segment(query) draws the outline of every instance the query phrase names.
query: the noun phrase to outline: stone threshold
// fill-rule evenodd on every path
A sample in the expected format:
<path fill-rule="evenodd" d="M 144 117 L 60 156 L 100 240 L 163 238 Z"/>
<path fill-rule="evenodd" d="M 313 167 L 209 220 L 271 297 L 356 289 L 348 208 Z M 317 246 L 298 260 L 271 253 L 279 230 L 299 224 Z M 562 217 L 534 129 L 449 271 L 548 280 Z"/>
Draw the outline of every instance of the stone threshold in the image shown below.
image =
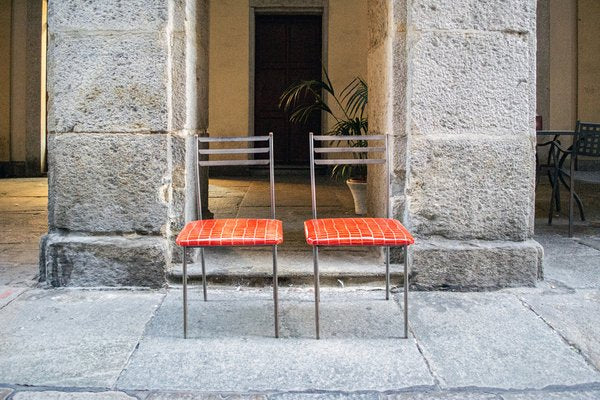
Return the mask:
<path fill-rule="evenodd" d="M 207 249 L 205 253 L 207 276 L 207 280 L 210 284 L 260 287 L 272 285 L 272 252 L 267 250 Z M 376 250 L 371 249 L 340 251 L 340 248 L 331 250 L 321 250 L 319 256 L 320 281 L 322 286 L 334 286 L 338 287 L 364 285 L 384 286 L 385 280 L 385 265 Z M 314 273 L 312 255 L 312 251 L 281 251 L 278 255 L 279 286 L 301 286 L 314 284 Z M 188 265 L 188 282 L 196 284 L 202 281 L 201 263 L 197 261 Z M 170 284 L 182 284 L 182 264 L 174 264 L 166 273 Z M 392 287 L 403 284 L 403 266 L 399 264 L 390 264 Z"/>

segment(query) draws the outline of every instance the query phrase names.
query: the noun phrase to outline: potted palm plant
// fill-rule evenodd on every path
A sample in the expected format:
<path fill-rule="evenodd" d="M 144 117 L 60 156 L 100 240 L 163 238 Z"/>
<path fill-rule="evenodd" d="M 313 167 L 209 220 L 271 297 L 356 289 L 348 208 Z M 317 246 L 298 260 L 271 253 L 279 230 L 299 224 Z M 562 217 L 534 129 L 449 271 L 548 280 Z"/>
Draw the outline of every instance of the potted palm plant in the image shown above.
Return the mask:
<path fill-rule="evenodd" d="M 305 123 L 312 114 L 324 112 L 332 117 L 334 124 L 327 134 L 357 136 L 356 140 L 347 140 L 348 147 L 367 147 L 367 142 L 359 137 L 368 133 L 368 122 L 366 114 L 366 109 L 368 102 L 368 88 L 366 82 L 359 77 L 354 78 L 340 93 L 336 92 L 326 70 L 323 69 L 323 80 L 305 80 L 294 84 L 284 91 L 280 98 L 280 108 L 289 113 L 289 120 L 293 123 Z M 336 180 L 345 181 L 353 195 L 356 214 L 366 214 L 366 204 L 367 170 L 366 165 L 352 165 L 338 164 L 331 169 L 331 177 Z M 366 153 L 352 153 L 355 158 L 366 158 Z M 327 94 L 331 100 L 326 100 Z"/>

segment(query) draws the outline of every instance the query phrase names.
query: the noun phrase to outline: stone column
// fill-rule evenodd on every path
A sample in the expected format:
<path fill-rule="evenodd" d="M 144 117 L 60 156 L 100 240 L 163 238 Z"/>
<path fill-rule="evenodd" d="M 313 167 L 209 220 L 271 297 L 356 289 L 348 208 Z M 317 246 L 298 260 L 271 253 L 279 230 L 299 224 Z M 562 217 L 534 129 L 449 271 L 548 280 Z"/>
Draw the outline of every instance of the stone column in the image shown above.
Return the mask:
<path fill-rule="evenodd" d="M 536 0 L 485 1 L 470 0 L 370 0 L 371 17 L 370 82 L 376 93 L 370 94 L 370 124 L 373 131 L 394 133 L 394 212 L 416 236 L 416 244 L 410 248 L 412 284 L 420 288 L 481 289 L 534 284 L 541 275 L 542 247 L 532 239 L 534 224 L 535 104 Z M 374 198 L 370 204 L 374 213 L 381 209 L 381 200 Z M 382 183 L 376 176 L 372 185 L 382 191 Z"/>
<path fill-rule="evenodd" d="M 206 2 L 179 0 L 146 0 L 87 2 L 72 0 L 50 0 L 48 15 L 49 36 L 48 71 L 49 234 L 42 240 L 39 278 L 54 286 L 162 286 L 165 282 L 166 270 L 174 259 L 173 241 L 186 215 L 189 219 L 195 213 L 193 193 L 193 136 L 206 128 L 206 103 L 207 9 Z"/>

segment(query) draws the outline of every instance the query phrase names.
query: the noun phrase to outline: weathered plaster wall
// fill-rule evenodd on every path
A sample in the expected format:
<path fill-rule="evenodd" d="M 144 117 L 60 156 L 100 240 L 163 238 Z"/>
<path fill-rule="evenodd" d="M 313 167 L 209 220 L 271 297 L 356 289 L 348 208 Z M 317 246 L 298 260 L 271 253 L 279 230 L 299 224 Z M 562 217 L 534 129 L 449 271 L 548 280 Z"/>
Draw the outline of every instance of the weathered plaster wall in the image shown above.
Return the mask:
<path fill-rule="evenodd" d="M 382 22 L 372 26 L 370 58 L 390 61 L 391 69 L 384 73 L 391 85 L 387 99 L 384 88 L 373 96 L 380 98 L 384 108 L 373 115 L 379 129 L 395 134 L 394 155 L 395 180 L 393 188 L 396 199 L 396 216 L 402 219 L 416 237 L 416 244 L 411 247 L 412 283 L 423 288 L 486 288 L 534 284 L 540 273 L 542 248 L 532 240 L 534 208 L 534 179 L 535 55 L 535 0 L 512 0 L 507 2 L 398 0 L 372 0 L 373 12 L 385 15 L 376 19 Z M 369 71 L 370 84 L 375 87 L 379 74 Z M 386 190 L 375 183 L 377 191 Z"/>
<path fill-rule="evenodd" d="M 326 57 L 329 74 L 335 86 L 340 90 L 356 76 L 366 77 L 368 29 L 366 0 L 289 0 L 285 1 L 243 0 L 212 0 L 210 4 L 210 86 L 209 129 L 211 136 L 246 136 L 253 131 L 253 114 L 252 103 L 254 94 L 252 90 L 252 26 L 253 10 L 284 13 L 288 10 L 292 13 L 327 9 L 325 15 L 328 19 L 325 23 L 327 30 L 323 44 L 327 51 Z"/>
<path fill-rule="evenodd" d="M 164 284 L 166 269 L 176 255 L 173 241 L 185 218 L 194 214 L 195 202 L 191 174 L 194 160 L 193 137 L 206 129 L 207 41 L 205 25 L 208 21 L 208 9 L 197 1 L 144 0 L 123 2 L 112 0 L 97 4 L 58 0 L 49 3 L 48 104 L 49 156 L 49 233 L 42 241 L 40 267 L 42 280 L 57 286 L 159 286 Z"/>

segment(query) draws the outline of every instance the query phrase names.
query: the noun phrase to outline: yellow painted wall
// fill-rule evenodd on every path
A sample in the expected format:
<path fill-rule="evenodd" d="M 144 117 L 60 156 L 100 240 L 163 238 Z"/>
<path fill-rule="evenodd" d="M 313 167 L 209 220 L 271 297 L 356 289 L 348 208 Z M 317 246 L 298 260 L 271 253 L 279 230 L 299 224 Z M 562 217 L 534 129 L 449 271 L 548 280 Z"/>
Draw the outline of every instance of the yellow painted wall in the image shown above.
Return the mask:
<path fill-rule="evenodd" d="M 600 25 L 598 21 L 600 17 L 600 0 L 548 0 L 550 24 L 549 35 L 549 92 L 550 116 L 549 121 L 544 121 L 544 129 L 574 129 L 577 120 L 592 122 L 600 122 Z"/>
<path fill-rule="evenodd" d="M 329 0 L 328 43 L 328 72 L 334 86 L 339 93 L 352 79 L 359 75 L 363 80 L 367 80 L 368 26 L 368 12 L 366 0 Z M 331 119 L 327 122 L 331 126 Z"/>
<path fill-rule="evenodd" d="M 210 0 L 210 9 L 209 98 L 209 132 L 211 136 L 247 136 L 249 129 L 249 94 L 250 82 L 249 77 L 250 55 L 249 42 L 250 20 L 250 10 L 248 0 Z"/>
<path fill-rule="evenodd" d="M 576 98 L 577 66 L 577 49 L 576 45 L 577 29 L 576 13 L 577 7 L 577 0 L 550 0 L 550 79 L 550 121 L 544 121 L 544 129 L 574 129 L 577 116 Z"/>
<path fill-rule="evenodd" d="M 11 0 L 0 0 L 0 161 L 10 161 L 10 155 L 9 150 L 10 130 L 10 54 L 11 48 L 10 44 L 11 40 Z"/>
<path fill-rule="evenodd" d="M 251 53 L 250 22 L 252 17 L 248 0 L 211 0 L 210 7 L 209 113 L 209 131 L 211 136 L 221 136 L 228 135 L 245 136 L 251 131 L 252 115 L 250 115 L 252 96 L 251 89 Z M 323 44 L 327 49 L 328 71 L 334 83 L 339 91 L 353 78 L 358 75 L 366 79 L 368 37 L 367 0 L 328 0 L 327 40 Z"/>
<path fill-rule="evenodd" d="M 600 123 L 600 0 L 579 0 L 578 15 L 579 13 L 578 40 L 578 115 L 580 120 L 588 122 L 596 122 Z"/>
<path fill-rule="evenodd" d="M 11 58 L 12 68 L 11 93 L 11 161 L 26 161 L 26 148 L 27 114 L 26 110 L 27 104 L 27 29 L 28 22 L 27 15 L 27 1 L 13 1 L 12 12 L 12 47 Z"/>

